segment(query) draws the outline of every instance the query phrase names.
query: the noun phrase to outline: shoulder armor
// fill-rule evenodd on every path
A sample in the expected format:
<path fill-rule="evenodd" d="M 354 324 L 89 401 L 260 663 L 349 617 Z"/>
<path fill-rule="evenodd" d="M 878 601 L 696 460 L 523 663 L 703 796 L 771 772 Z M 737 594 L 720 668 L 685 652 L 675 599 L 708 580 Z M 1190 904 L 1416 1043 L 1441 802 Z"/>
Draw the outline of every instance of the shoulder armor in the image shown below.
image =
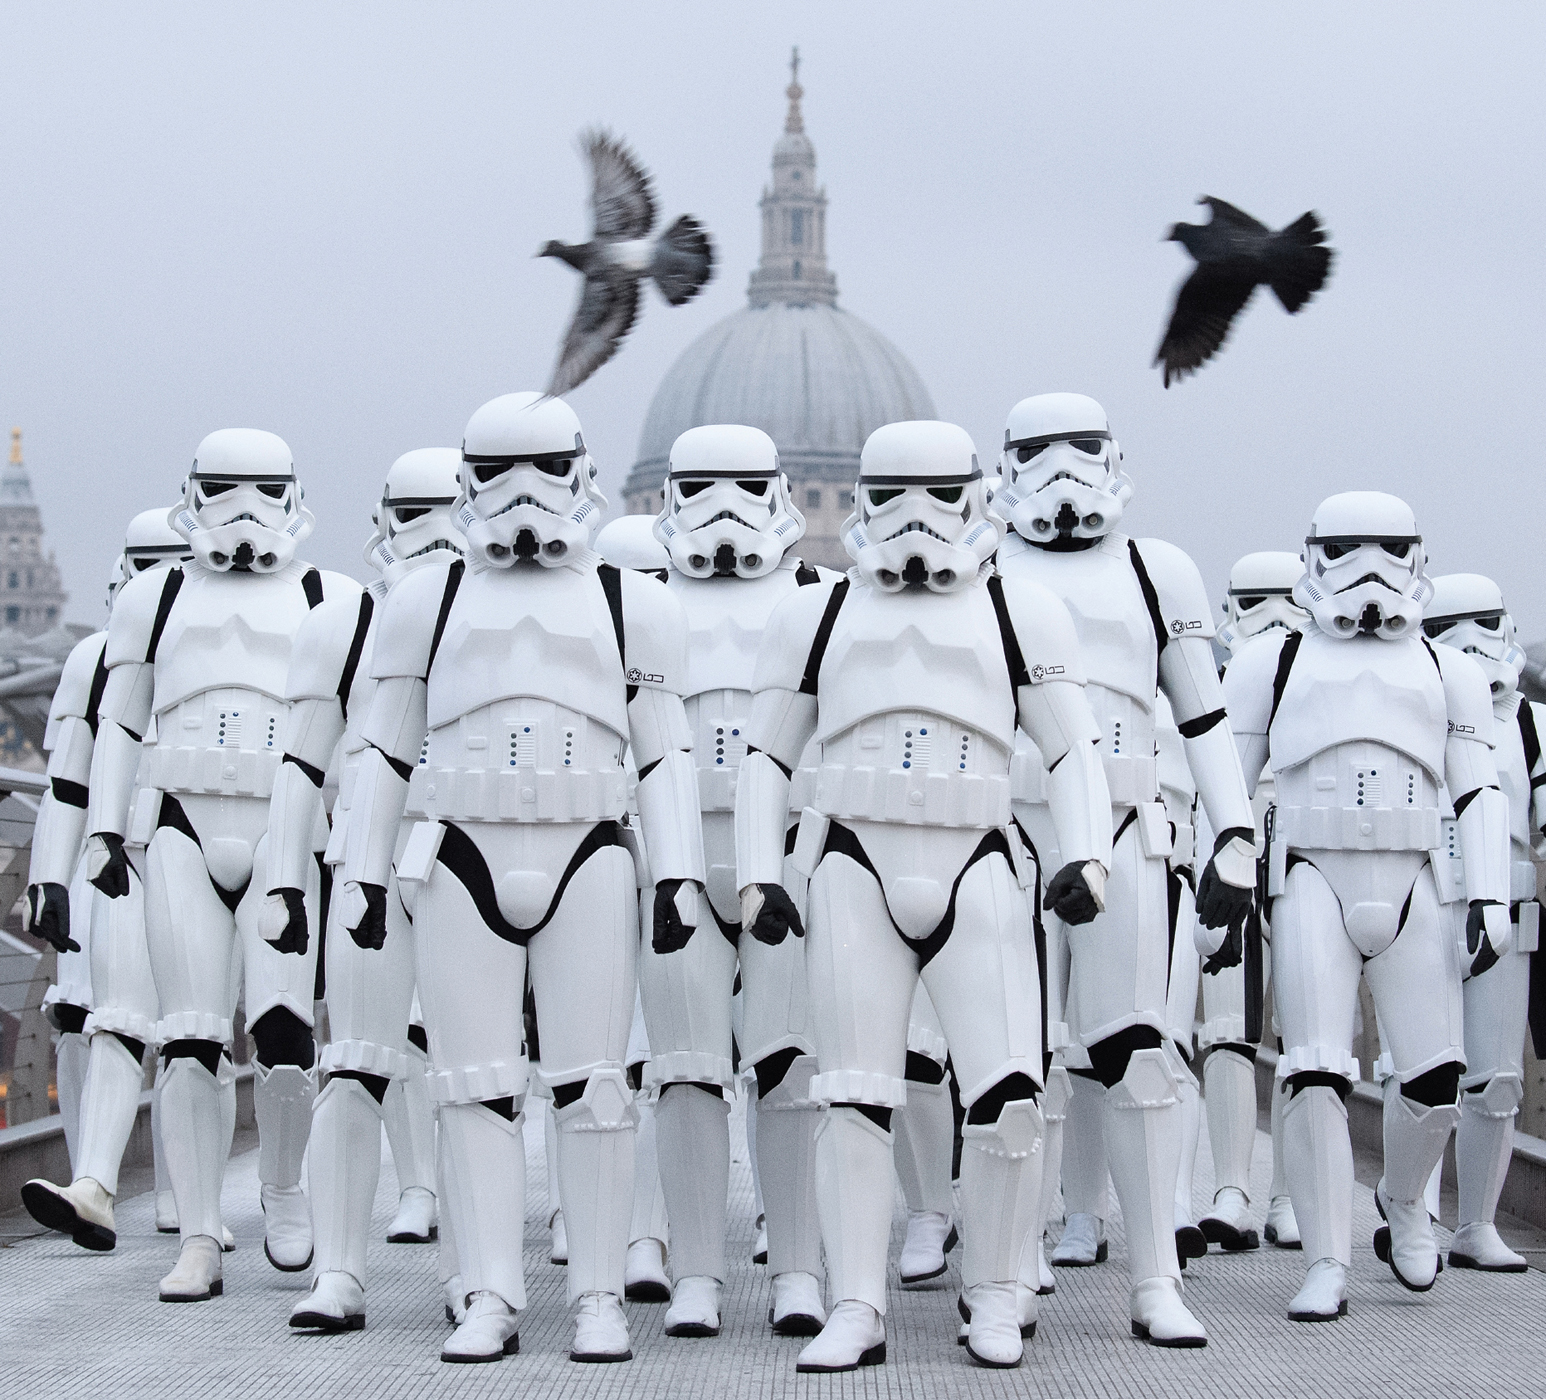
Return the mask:
<path fill-rule="evenodd" d="M 1229 722 L 1233 733 L 1264 735 L 1268 732 L 1274 706 L 1274 683 L 1277 673 L 1280 653 L 1287 636 L 1281 629 L 1273 628 L 1251 639 L 1233 655 L 1224 674 L 1222 683 Z"/>
<path fill-rule="evenodd" d="M 1053 591 L 1028 578 L 1002 579 L 1002 594 L 1024 662 L 1028 683 L 1035 684 L 1045 680 L 1062 680 L 1084 685 L 1086 678 L 1080 654 L 1077 631 L 1065 604 Z"/>
<path fill-rule="evenodd" d="M 107 635 L 105 662 L 108 667 L 131 662 L 144 662 L 151 657 L 152 642 L 159 636 L 158 622 L 164 627 L 163 602 L 168 610 L 184 577 L 183 569 L 173 568 L 138 575 L 128 580 L 120 589 L 115 599 Z"/>
<path fill-rule="evenodd" d="M 60 719 L 67 717 L 83 718 L 87 716 L 94 675 L 103 656 L 107 632 L 98 632 L 85 637 L 73 647 L 65 662 L 50 705 L 48 721 L 50 728 Z"/>
<path fill-rule="evenodd" d="M 758 654 L 754 675 L 754 691 L 779 689 L 797 692 L 801 690 L 812 648 L 835 588 L 846 581 L 846 575 L 833 573 L 815 584 L 795 588 L 771 614 Z"/>
<path fill-rule="evenodd" d="M 650 574 L 631 570 L 619 571 L 622 632 L 620 640 L 627 685 L 658 688 L 682 695 L 687 680 L 687 620 L 685 612 L 669 587 Z"/>
<path fill-rule="evenodd" d="M 311 574 L 316 577 L 320 585 L 320 597 L 314 608 L 323 604 L 344 599 L 356 601 L 365 587 L 360 582 L 348 575 L 330 570 L 312 569 Z"/>
<path fill-rule="evenodd" d="M 1493 746 L 1492 702 L 1489 684 L 1481 668 L 1468 656 L 1441 643 L 1431 646 L 1443 682 L 1449 734 L 1478 740 Z"/>
<path fill-rule="evenodd" d="M 286 685 L 286 700 L 323 699 L 337 695 L 344 684 L 344 676 L 351 654 L 358 655 L 358 645 L 364 640 L 361 629 L 362 597 L 370 597 L 356 588 L 354 596 L 331 592 L 308 615 L 295 635 Z M 368 624 L 370 612 L 367 608 L 364 621 Z"/>
<path fill-rule="evenodd" d="M 371 676 L 378 679 L 406 676 L 424 678 L 428 669 L 451 564 L 424 565 L 412 571 L 392 588 L 381 610 L 371 661 Z"/>
<path fill-rule="evenodd" d="M 1189 637 L 1210 638 L 1215 634 L 1212 613 L 1205 587 L 1195 563 L 1183 550 L 1163 540 L 1146 538 L 1131 541 L 1132 548 L 1141 559 L 1153 588 L 1159 610 L 1157 626 L 1162 624 L 1169 638 Z"/>

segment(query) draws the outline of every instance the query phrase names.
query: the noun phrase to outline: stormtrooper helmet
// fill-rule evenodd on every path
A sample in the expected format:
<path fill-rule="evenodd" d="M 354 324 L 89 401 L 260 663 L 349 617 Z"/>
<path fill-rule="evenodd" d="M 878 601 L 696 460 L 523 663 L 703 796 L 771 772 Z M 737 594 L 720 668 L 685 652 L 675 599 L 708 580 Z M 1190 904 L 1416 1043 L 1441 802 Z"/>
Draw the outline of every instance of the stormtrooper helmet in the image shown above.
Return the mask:
<path fill-rule="evenodd" d="M 1486 675 L 1495 700 L 1516 691 L 1526 656 L 1516 643 L 1514 624 L 1496 582 L 1478 574 L 1452 574 L 1432 578 L 1433 595 L 1424 610 L 1423 629 L 1425 635 L 1472 656 Z"/>
<path fill-rule="evenodd" d="M 1343 639 L 1361 635 L 1395 639 L 1415 633 L 1433 588 L 1424 572 L 1426 557 L 1411 508 L 1394 496 L 1378 492 L 1348 492 L 1328 497 L 1315 511 L 1302 558 L 1306 570 L 1293 587 L 1293 596 L 1326 634 Z"/>
<path fill-rule="evenodd" d="M 1248 639 L 1273 628 L 1290 632 L 1298 630 L 1307 619 L 1307 611 L 1292 600 L 1293 588 L 1305 570 L 1298 555 L 1289 552 L 1267 551 L 1245 555 L 1231 569 L 1225 607 L 1226 619 L 1216 634 L 1221 644 L 1232 652 Z"/>
<path fill-rule="evenodd" d="M 180 507 L 173 507 L 171 511 L 157 508 L 138 513 L 131 521 L 126 531 L 124 550 L 119 560 L 121 569 L 120 582 L 169 563 L 186 562 L 194 558 L 194 552 L 187 540 L 169 525 L 169 517 L 176 514 Z"/>
<path fill-rule="evenodd" d="M 1115 529 L 1132 494 L 1132 482 L 1121 468 L 1122 454 L 1110 431 L 1107 415 L 1099 403 L 1084 395 L 1052 392 L 1023 399 L 1009 413 L 1001 462 L 1001 480 L 994 498 L 994 508 L 1024 540 L 1045 546 L 1084 547 L 1073 542 L 1098 540 Z"/>
<path fill-rule="evenodd" d="M 594 547 L 606 563 L 614 567 L 645 571 L 665 571 L 670 565 L 669 553 L 656 537 L 656 517 L 635 514 L 621 516 L 607 523 L 597 534 Z"/>
<path fill-rule="evenodd" d="M 951 592 L 971 584 L 999 546 L 1002 527 L 988 511 L 983 476 L 971 437 L 957 425 L 931 421 L 912 421 L 885 425 L 871 434 L 862 450 L 854 513 L 844 522 L 843 541 L 866 583 L 882 591 L 896 592 L 909 585 L 922 585 L 935 592 Z"/>
<path fill-rule="evenodd" d="M 399 457 L 388 471 L 383 494 L 371 517 L 376 528 L 362 552 L 366 563 L 379 570 L 388 587 L 410 570 L 428 562 L 464 556 L 466 543 L 452 514 L 459 490 L 461 454 L 454 448 L 427 448 L 411 451 Z"/>
<path fill-rule="evenodd" d="M 110 571 L 106 595 L 106 607 L 109 618 L 111 615 L 114 601 L 119 590 L 125 581 L 124 566 L 124 558 L 121 554 L 115 557 Z"/>
<path fill-rule="evenodd" d="M 454 511 L 475 565 L 503 569 L 525 559 L 551 568 L 573 563 L 585 555 L 607 502 L 595 484 L 598 469 L 588 454 L 578 418 L 564 400 L 531 391 L 503 395 L 482 406 L 468 422 L 463 441 L 461 487 Z"/>
<path fill-rule="evenodd" d="M 185 502 L 167 515 L 171 526 L 185 539 L 198 562 L 210 570 L 273 573 L 291 564 L 299 543 L 310 534 L 316 521 L 303 504 L 304 494 L 296 480 L 290 448 L 276 434 L 254 429 L 223 429 L 210 434 L 200 444 L 185 484 Z"/>
<path fill-rule="evenodd" d="M 693 428 L 676 438 L 671 450 L 664 508 L 655 522 L 655 536 L 668 550 L 672 567 L 691 577 L 762 577 L 778 567 L 786 550 L 805 533 L 805 519 L 794 506 L 773 440 L 764 431 L 744 425 L 712 425 Z"/>

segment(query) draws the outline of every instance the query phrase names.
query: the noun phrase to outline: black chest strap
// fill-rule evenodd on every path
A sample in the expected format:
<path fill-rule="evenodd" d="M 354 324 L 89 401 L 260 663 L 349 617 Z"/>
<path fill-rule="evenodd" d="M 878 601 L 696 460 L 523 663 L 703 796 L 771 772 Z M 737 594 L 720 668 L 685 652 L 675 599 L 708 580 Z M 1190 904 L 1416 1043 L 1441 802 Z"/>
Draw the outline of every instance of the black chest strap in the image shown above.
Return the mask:
<path fill-rule="evenodd" d="M 444 634 L 450 612 L 465 572 L 465 561 L 458 559 L 449 566 L 423 677 L 427 681 Z"/>
<path fill-rule="evenodd" d="M 1303 631 L 1293 631 L 1281 647 L 1272 686 L 1272 700 L 1267 727 L 1269 732 L 1283 697 L 1293 663 L 1303 639 Z"/>
<path fill-rule="evenodd" d="M 820 668 L 838 615 L 849 590 L 849 579 L 845 576 L 834 585 L 814 637 L 799 689 L 800 693 L 815 696 L 818 692 L 818 681 Z"/>

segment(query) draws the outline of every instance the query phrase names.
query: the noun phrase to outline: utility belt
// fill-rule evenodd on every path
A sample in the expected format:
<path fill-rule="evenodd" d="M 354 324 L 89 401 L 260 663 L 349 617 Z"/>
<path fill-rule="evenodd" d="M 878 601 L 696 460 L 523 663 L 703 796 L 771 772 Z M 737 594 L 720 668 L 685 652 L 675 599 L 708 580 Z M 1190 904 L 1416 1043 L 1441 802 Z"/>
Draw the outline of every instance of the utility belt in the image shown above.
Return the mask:
<path fill-rule="evenodd" d="M 833 819 L 981 829 L 1007 826 L 1011 818 L 1011 780 L 1008 774 L 977 774 L 924 769 L 908 770 L 824 763 L 816 771 L 814 807 Z"/>
<path fill-rule="evenodd" d="M 1159 793 L 1157 760 L 1152 756 L 1109 755 L 1103 753 L 1101 757 L 1112 807 L 1133 807 L 1154 801 Z M 1010 781 L 1014 802 L 1039 805 L 1048 803 L 1046 770 L 1039 750 L 1018 748 L 1010 763 Z"/>
<path fill-rule="evenodd" d="M 242 748 L 157 745 L 147 749 L 142 757 L 138 780 L 141 785 L 165 792 L 250 797 L 266 799 L 271 795 L 282 757 L 278 747 L 257 751 Z"/>
<path fill-rule="evenodd" d="M 700 809 L 704 812 L 734 812 L 739 767 L 700 767 L 697 770 Z"/>
<path fill-rule="evenodd" d="M 406 807 L 407 815 L 433 820 L 508 822 L 600 822 L 621 820 L 627 808 L 626 774 L 621 768 L 592 771 L 568 769 L 553 771 L 530 769 L 448 768 L 419 765 L 411 772 Z"/>
<path fill-rule="evenodd" d="M 1405 851 L 1436 851 L 1441 845 L 1441 815 L 1436 808 L 1309 807 L 1277 805 L 1275 839 L 1286 847 L 1309 850 Z"/>

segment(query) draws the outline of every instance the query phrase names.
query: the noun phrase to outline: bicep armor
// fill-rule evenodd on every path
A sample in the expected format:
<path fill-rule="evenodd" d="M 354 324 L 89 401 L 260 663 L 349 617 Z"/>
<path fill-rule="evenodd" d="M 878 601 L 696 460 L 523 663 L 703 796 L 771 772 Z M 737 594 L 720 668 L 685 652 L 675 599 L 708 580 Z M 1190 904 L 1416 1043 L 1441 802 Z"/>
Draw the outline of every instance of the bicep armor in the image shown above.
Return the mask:
<path fill-rule="evenodd" d="M 371 707 L 361 731 L 366 745 L 360 756 L 350 807 L 344 873 L 344 883 L 387 885 L 413 765 L 419 755 L 426 729 L 426 686 L 424 680 L 410 676 L 394 676 L 379 680 L 373 693 Z"/>
<path fill-rule="evenodd" d="M 631 741 L 640 776 L 635 795 L 653 880 L 657 881 L 690 879 L 702 887 L 706 880 L 696 769 L 691 758 L 691 735 L 681 698 L 670 691 L 641 687 L 628 706 Z"/>
<path fill-rule="evenodd" d="M 1210 644 L 1200 638 L 1184 637 L 1172 639 L 1160 654 L 1159 680 L 1171 704 L 1201 802 L 1215 831 L 1255 830 L 1241 754 L 1236 745 L 1226 713 L 1224 691 L 1217 674 Z M 1221 870 L 1230 883 L 1241 883 Z M 1254 871 L 1245 882 L 1254 884 Z"/>
<path fill-rule="evenodd" d="M 284 760 L 276 774 L 269 810 L 269 888 L 304 889 L 314 846 L 314 834 L 323 800 L 322 788 L 327 768 L 344 727 L 341 709 L 336 699 L 305 699 L 292 700 L 286 724 Z"/>
<path fill-rule="evenodd" d="M 1499 789 L 1492 751 L 1485 742 L 1452 734 L 1446 744 L 1446 781 L 1454 799 L 1465 874 L 1465 894 L 1468 901 L 1509 902 L 1511 841 L 1509 808 L 1506 795 Z"/>
<path fill-rule="evenodd" d="M 108 832 L 124 837 L 141 757 L 141 737 L 149 724 L 154 691 L 154 669 L 151 663 L 125 662 L 110 669 L 99 711 L 99 727 L 92 755 L 89 802 L 86 829 L 89 834 Z"/>
<path fill-rule="evenodd" d="M 51 721 L 54 737 L 47 770 L 51 786 L 40 804 L 33 835 L 28 884 L 53 883 L 70 885 L 85 836 L 94 740 L 88 722 L 81 716 L 65 715 Z"/>

